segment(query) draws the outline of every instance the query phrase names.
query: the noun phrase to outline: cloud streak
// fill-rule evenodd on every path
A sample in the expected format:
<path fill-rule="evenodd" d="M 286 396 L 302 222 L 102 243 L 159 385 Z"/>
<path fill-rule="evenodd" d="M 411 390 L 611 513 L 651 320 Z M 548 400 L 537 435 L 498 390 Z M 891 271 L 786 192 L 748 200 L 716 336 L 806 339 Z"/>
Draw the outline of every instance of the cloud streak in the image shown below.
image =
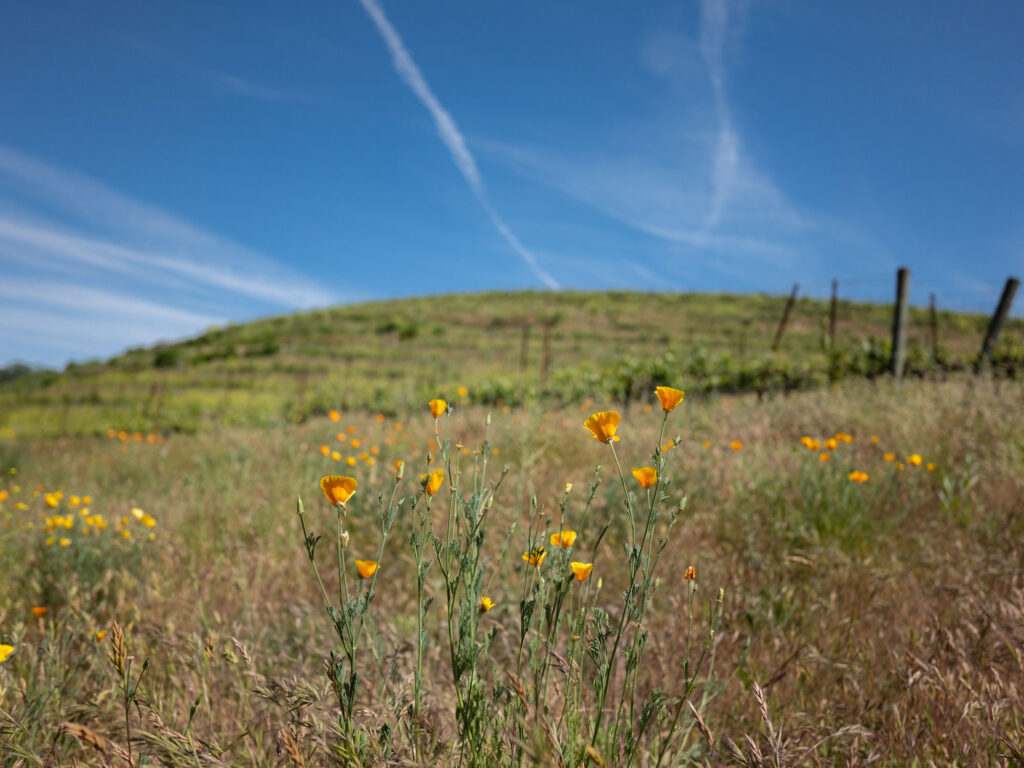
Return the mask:
<path fill-rule="evenodd" d="M 0 291 L 5 309 L 0 327 L 10 332 L 0 334 L 0 362 L 20 357 L 51 365 L 82 357 L 115 354 L 126 344 L 148 344 L 158 339 L 179 338 L 225 321 L 273 312 L 329 305 L 355 296 L 340 297 L 267 256 L 203 230 L 173 214 L 137 200 L 81 174 L 61 169 L 0 143 L 0 263 L 4 276 Z"/>
<path fill-rule="evenodd" d="M 394 66 L 398 74 L 431 115 L 440 138 L 447 148 L 456 166 L 498 232 L 510 247 L 548 288 L 559 289 L 559 283 L 541 267 L 535 255 L 525 247 L 509 228 L 491 203 L 477 164 L 453 118 L 436 97 L 393 26 L 376 0 L 358 0 L 376 27 L 391 54 Z"/>

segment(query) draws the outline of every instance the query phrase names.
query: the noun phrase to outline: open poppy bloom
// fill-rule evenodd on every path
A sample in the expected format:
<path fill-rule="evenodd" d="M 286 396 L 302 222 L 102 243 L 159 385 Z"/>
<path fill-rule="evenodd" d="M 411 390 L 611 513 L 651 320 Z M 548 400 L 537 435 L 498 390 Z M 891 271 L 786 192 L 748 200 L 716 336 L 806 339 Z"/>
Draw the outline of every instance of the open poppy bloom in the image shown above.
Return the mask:
<path fill-rule="evenodd" d="M 441 468 L 433 472 L 420 475 L 420 479 L 424 486 L 424 490 L 426 494 L 431 496 L 436 494 L 445 480 L 444 472 Z"/>
<path fill-rule="evenodd" d="M 738 451 L 742 449 L 742 441 L 737 440 L 730 442 L 730 448 L 735 451 Z"/>
<path fill-rule="evenodd" d="M 577 531 L 565 530 L 550 535 L 550 545 L 564 548 L 573 546 L 574 543 L 577 537 Z"/>
<path fill-rule="evenodd" d="M 331 409 L 328 413 L 329 418 L 332 422 L 336 422 L 340 420 L 340 413 L 336 410 Z"/>
<path fill-rule="evenodd" d="M 47 607 L 41 606 L 32 606 L 31 610 L 34 617 L 39 618 L 45 615 L 48 611 Z"/>
<path fill-rule="evenodd" d="M 442 399 L 434 399 L 429 401 L 428 405 L 432 414 L 435 419 L 439 418 L 446 412 L 448 405 L 446 401 Z"/>
<path fill-rule="evenodd" d="M 571 562 L 570 565 L 572 572 L 577 581 L 581 582 L 587 579 L 593 568 L 593 563 Z"/>
<path fill-rule="evenodd" d="M 594 414 L 587 418 L 584 424 L 584 428 L 590 431 L 595 439 L 605 443 L 609 443 L 621 439 L 616 434 L 617 427 L 621 419 L 620 414 L 614 411 L 603 411 Z"/>
<path fill-rule="evenodd" d="M 854 470 L 848 475 L 848 479 L 854 482 L 858 483 L 862 483 L 867 481 L 869 477 L 867 473 L 859 470 Z"/>
<path fill-rule="evenodd" d="M 653 467 L 643 467 L 639 468 L 633 468 L 632 473 L 634 477 L 641 487 L 646 489 L 654 486 L 658 478 L 656 469 Z"/>
<path fill-rule="evenodd" d="M 522 559 L 532 566 L 539 567 L 546 556 L 546 551 L 544 547 L 540 546 L 523 554 Z"/>
<path fill-rule="evenodd" d="M 478 609 L 480 613 L 485 613 L 492 609 L 495 605 L 491 598 L 487 597 L 481 597 L 480 605 Z"/>
<path fill-rule="evenodd" d="M 4 662 L 10 655 L 15 650 L 13 646 L 4 644 L 0 644 L 0 663 Z"/>
<path fill-rule="evenodd" d="M 655 389 L 655 393 L 662 407 L 664 412 L 670 412 L 684 399 L 684 391 L 666 386 L 660 386 Z"/>
<path fill-rule="evenodd" d="M 321 478 L 320 485 L 327 500 L 334 506 L 343 506 L 354 494 L 357 486 L 357 482 L 353 477 L 329 475 Z"/>
<path fill-rule="evenodd" d="M 355 562 L 358 573 L 361 578 L 366 579 L 372 577 L 378 568 L 378 562 L 374 560 L 356 560 Z"/>
<path fill-rule="evenodd" d="M 920 466 L 923 460 L 921 456 L 917 454 L 911 454 L 907 459 L 907 463 L 915 467 Z"/>

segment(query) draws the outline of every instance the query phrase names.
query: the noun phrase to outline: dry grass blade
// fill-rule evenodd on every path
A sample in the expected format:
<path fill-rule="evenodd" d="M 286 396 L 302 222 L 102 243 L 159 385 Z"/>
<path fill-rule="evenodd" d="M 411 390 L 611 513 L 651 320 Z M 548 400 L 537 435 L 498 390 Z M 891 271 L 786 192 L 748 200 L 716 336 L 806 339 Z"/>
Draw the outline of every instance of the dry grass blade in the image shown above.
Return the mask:
<path fill-rule="evenodd" d="M 72 722 L 63 722 L 55 736 L 59 737 L 65 735 L 71 736 L 81 743 L 90 746 L 98 752 L 104 765 L 109 765 L 111 756 L 117 757 L 128 762 L 129 758 L 127 751 L 121 746 L 101 735 L 87 726 Z"/>
<path fill-rule="evenodd" d="M 705 739 L 709 749 L 713 749 L 714 743 L 713 735 L 700 713 L 689 700 L 687 703 L 691 712 L 695 719 L 699 730 Z"/>

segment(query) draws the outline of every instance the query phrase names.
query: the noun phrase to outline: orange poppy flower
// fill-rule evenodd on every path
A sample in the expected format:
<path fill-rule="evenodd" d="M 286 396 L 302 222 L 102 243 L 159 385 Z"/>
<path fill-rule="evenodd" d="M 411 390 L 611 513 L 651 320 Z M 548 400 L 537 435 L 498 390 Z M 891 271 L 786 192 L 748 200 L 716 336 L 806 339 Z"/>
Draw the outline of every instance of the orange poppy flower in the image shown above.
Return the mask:
<path fill-rule="evenodd" d="M 646 489 L 654 486 L 658 478 L 656 469 L 653 467 L 643 467 L 639 468 L 633 468 L 632 473 L 634 477 L 641 487 Z"/>
<path fill-rule="evenodd" d="M 730 442 L 730 448 L 735 451 L 738 451 L 742 449 L 743 445 L 742 441 L 737 440 Z"/>
<path fill-rule="evenodd" d="M 440 418 L 446 411 L 448 406 L 447 402 L 442 399 L 434 399 L 429 401 L 428 405 L 433 417 L 436 419 Z"/>
<path fill-rule="evenodd" d="M 584 428 L 590 431 L 595 439 L 605 443 L 609 443 L 621 439 L 616 434 L 617 427 L 621 418 L 620 414 L 614 411 L 603 411 L 591 415 L 584 423 Z"/>
<path fill-rule="evenodd" d="M 378 568 L 378 562 L 374 560 L 356 560 L 355 562 L 360 578 L 367 579 L 374 575 Z"/>
<path fill-rule="evenodd" d="M 331 409 L 328 414 L 331 421 L 336 422 L 340 420 L 340 413 L 336 410 Z"/>
<path fill-rule="evenodd" d="M 581 582 L 587 579 L 593 568 L 593 563 L 571 562 L 570 565 L 572 572 L 577 581 Z"/>
<path fill-rule="evenodd" d="M 354 494 L 357 486 L 357 482 L 354 478 L 345 476 L 328 475 L 323 477 L 320 482 L 321 489 L 329 502 L 334 506 L 345 505 Z"/>
<path fill-rule="evenodd" d="M 907 459 L 907 463 L 915 467 L 920 466 L 923 461 L 921 456 L 917 454 L 911 454 Z"/>
<path fill-rule="evenodd" d="M 546 551 L 544 547 L 540 546 L 523 554 L 522 559 L 532 566 L 539 567 L 542 563 L 546 556 Z"/>
<path fill-rule="evenodd" d="M 857 470 L 854 470 L 848 475 L 848 479 L 856 483 L 864 483 L 869 479 L 869 475 L 865 472 Z"/>
<path fill-rule="evenodd" d="M 670 412 L 684 399 L 684 391 L 670 387 L 664 386 L 660 386 L 655 389 L 655 393 L 662 407 L 663 411 Z"/>
<path fill-rule="evenodd" d="M 39 618 L 43 616 L 48 612 L 48 608 L 43 606 L 32 606 L 31 610 L 34 617 Z"/>
<path fill-rule="evenodd" d="M 696 576 L 695 567 L 691 565 L 686 570 L 684 574 L 684 580 L 695 580 Z"/>
<path fill-rule="evenodd" d="M 439 490 L 445 479 L 444 471 L 441 468 L 431 473 L 427 473 L 420 475 L 420 479 L 424 486 L 425 493 L 431 496 L 436 494 Z"/>
<path fill-rule="evenodd" d="M 577 537 L 576 531 L 570 530 L 564 530 L 550 535 L 550 545 L 566 548 L 573 546 L 574 543 Z"/>

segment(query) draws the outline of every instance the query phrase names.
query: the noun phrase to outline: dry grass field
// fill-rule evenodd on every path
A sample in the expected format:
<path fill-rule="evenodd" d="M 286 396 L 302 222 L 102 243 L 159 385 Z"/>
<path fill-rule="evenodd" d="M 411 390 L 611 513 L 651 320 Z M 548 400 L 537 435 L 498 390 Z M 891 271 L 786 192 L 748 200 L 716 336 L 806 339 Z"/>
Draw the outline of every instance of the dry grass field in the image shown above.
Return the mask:
<path fill-rule="evenodd" d="M 441 391 L 453 408 L 435 420 L 426 404 L 392 415 L 342 412 L 269 428 L 225 427 L 190 435 L 0 439 L 0 563 L 0 765 L 27 765 L 766 765 L 1020 765 L 1024 757 L 1024 427 L 1021 383 L 963 376 L 946 380 L 856 381 L 779 396 L 688 397 L 667 415 L 651 391 L 625 409 L 611 402 L 490 408 L 473 404 L 472 392 Z M 351 475 L 359 486 L 343 510 L 331 507 L 318 485 L 324 475 Z M 583 420 L 606 409 L 621 411 L 617 443 L 591 439 Z M 657 486 L 644 490 L 630 469 L 660 467 Z M 419 476 L 441 468 L 445 480 L 431 496 Z M 355 559 L 379 562 L 372 578 L 359 579 Z M 569 562 L 594 565 L 581 582 Z"/>

